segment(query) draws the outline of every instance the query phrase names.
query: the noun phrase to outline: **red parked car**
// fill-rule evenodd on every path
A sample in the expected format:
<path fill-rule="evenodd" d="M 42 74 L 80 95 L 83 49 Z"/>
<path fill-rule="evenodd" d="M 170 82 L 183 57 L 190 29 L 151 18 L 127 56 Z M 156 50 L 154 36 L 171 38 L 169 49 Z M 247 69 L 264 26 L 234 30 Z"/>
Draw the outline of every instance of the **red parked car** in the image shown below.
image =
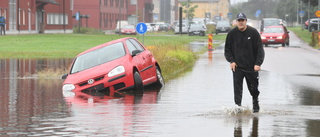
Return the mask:
<path fill-rule="evenodd" d="M 133 25 L 125 25 L 127 26 L 123 26 L 123 28 L 121 30 L 121 34 L 134 35 L 138 34 L 137 33 L 135 29 L 135 26 Z"/>
<path fill-rule="evenodd" d="M 64 92 L 70 92 L 77 94 L 82 94 L 84 93 L 92 95 L 96 94 L 99 95 L 103 94 L 113 96 L 115 92 L 120 93 L 119 91 L 133 89 L 134 93 L 142 94 L 145 85 L 147 85 L 155 83 L 161 86 L 164 86 L 164 80 L 162 76 L 160 67 L 158 63 L 151 52 L 149 51 L 135 38 L 128 37 L 105 43 L 87 50 L 77 55 L 72 64 L 69 73 L 62 76 L 64 80 L 62 88 Z"/>
<path fill-rule="evenodd" d="M 266 47 L 270 44 L 282 44 L 283 48 L 285 45 L 289 46 L 289 32 L 286 28 L 285 26 L 268 26 L 263 32 L 261 35 L 262 42 Z"/>

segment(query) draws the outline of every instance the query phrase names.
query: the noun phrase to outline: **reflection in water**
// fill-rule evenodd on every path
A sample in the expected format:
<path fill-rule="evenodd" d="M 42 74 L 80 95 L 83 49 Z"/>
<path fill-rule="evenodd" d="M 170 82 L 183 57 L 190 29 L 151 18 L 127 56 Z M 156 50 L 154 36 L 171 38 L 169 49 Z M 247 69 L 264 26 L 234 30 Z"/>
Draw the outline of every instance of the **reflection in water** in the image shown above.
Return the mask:
<path fill-rule="evenodd" d="M 234 131 L 234 137 L 243 137 L 242 124 L 243 119 L 245 119 L 248 117 L 236 117 Z M 259 122 L 259 118 L 257 116 L 253 116 L 252 119 L 252 128 L 250 133 L 250 137 L 258 137 L 259 135 L 258 136 Z"/>
<path fill-rule="evenodd" d="M 218 136 L 300 136 L 318 136 L 320 123 L 319 118 L 319 93 L 317 89 L 301 86 L 292 85 L 283 77 L 270 72 L 262 72 L 262 87 L 264 91 L 261 100 L 262 111 L 256 116 L 252 114 L 246 115 L 227 115 L 220 106 L 230 106 L 230 95 L 223 81 L 226 74 L 222 71 L 228 69 L 226 65 L 219 62 L 216 57 L 218 53 L 213 52 L 213 54 L 206 54 L 208 60 L 202 61 L 206 67 L 195 69 L 184 77 L 177 80 L 170 81 L 164 89 L 148 88 L 143 95 L 137 96 L 127 94 L 121 97 L 100 96 L 96 98 L 92 96 L 84 97 L 64 97 L 61 91 L 62 79 L 37 79 L 37 77 L 24 77 L 28 75 L 34 75 L 39 71 L 48 68 L 67 68 L 72 59 L 58 59 L 24 60 L 14 59 L 0 60 L 0 135 L 9 136 L 127 136 Z M 200 74 L 200 79 L 193 79 Z M 247 110 L 251 112 L 250 104 Z M 207 88 L 208 83 L 213 85 Z M 200 73 L 209 71 L 213 73 Z M 213 70 L 213 66 L 218 67 Z M 203 65 L 199 64 L 194 67 Z"/>
<path fill-rule="evenodd" d="M 305 105 L 320 106 L 320 93 L 319 89 L 316 89 L 304 86 L 302 86 L 296 89 L 298 89 L 299 98 L 301 99 L 300 102 L 301 105 Z"/>

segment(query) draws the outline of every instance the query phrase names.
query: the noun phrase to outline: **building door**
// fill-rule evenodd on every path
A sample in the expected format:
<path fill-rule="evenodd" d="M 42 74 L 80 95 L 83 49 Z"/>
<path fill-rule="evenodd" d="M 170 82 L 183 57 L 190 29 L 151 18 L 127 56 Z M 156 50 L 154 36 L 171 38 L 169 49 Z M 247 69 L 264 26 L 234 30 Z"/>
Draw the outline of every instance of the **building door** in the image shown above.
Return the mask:
<path fill-rule="evenodd" d="M 38 29 L 39 33 L 44 33 L 45 28 L 44 21 L 44 11 L 42 7 L 38 8 L 40 7 L 37 7 L 37 24 L 36 22 L 37 26 L 37 31 Z"/>

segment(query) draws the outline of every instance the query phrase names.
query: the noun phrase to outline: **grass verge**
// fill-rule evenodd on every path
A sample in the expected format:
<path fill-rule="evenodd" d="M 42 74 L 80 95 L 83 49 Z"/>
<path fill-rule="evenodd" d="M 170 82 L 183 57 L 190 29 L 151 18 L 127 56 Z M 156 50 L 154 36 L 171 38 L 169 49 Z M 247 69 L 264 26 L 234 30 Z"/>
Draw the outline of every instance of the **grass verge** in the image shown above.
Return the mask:
<path fill-rule="evenodd" d="M 22 58 L 26 59 L 35 58 L 74 58 L 78 54 L 83 51 L 106 42 L 124 37 L 128 37 L 128 35 L 117 35 L 73 34 L 45 34 L 43 35 L 18 35 L 12 36 L 8 35 L 1 38 L 0 53 L 0 58 Z M 166 80 L 172 79 L 178 77 L 186 71 L 191 69 L 197 59 L 199 53 L 192 52 L 186 45 L 193 41 L 207 41 L 208 37 L 181 35 L 173 35 L 167 32 L 162 32 L 154 34 L 146 34 L 143 40 L 142 35 L 134 36 L 129 37 L 136 37 L 139 41 L 143 41 L 145 46 L 152 52 L 159 63 L 161 67 L 163 75 Z M 55 70 L 48 68 L 49 69 L 42 70 L 37 73 L 38 78 L 45 79 L 52 77 L 60 77 L 61 74 L 66 73 L 66 68 L 56 69 Z M 220 40 L 222 43 L 225 39 L 226 35 L 218 35 L 214 36 L 214 40 Z"/>
<path fill-rule="evenodd" d="M 309 30 L 303 29 L 302 31 L 301 26 L 297 26 L 299 27 L 288 27 L 288 30 L 293 31 L 300 39 L 309 44 L 309 46 L 316 48 L 314 49 L 318 49 L 320 48 L 319 45 L 314 46 L 310 46 L 312 45 L 312 32 L 307 31 Z"/>

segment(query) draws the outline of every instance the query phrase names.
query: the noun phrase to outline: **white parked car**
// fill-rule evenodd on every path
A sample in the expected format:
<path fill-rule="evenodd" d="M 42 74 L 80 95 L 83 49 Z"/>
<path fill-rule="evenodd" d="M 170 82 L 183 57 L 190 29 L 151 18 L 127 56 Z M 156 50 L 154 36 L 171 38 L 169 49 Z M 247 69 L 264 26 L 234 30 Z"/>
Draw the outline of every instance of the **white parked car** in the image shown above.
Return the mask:
<path fill-rule="evenodd" d="M 186 23 L 182 23 L 182 33 L 183 33 L 187 34 L 188 32 L 188 25 Z M 175 27 L 175 34 L 179 34 L 179 22 Z"/>

